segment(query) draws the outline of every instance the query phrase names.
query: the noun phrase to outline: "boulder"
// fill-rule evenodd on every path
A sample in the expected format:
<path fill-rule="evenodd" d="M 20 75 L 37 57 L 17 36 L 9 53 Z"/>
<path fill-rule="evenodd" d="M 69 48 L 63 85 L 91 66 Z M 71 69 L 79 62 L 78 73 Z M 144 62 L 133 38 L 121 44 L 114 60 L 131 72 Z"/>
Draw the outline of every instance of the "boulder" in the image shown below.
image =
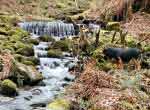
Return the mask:
<path fill-rule="evenodd" d="M 62 57 L 62 52 L 61 51 L 56 49 L 55 51 L 55 49 L 51 50 L 53 49 L 49 50 L 47 54 L 49 58 L 50 57 L 54 58 L 58 58 Z"/>
<path fill-rule="evenodd" d="M 47 110 L 70 110 L 70 102 L 68 100 L 62 99 L 56 99 L 56 100 L 48 105 Z"/>
<path fill-rule="evenodd" d="M 22 81 L 23 79 L 23 83 L 30 84 L 31 84 L 41 81 L 43 78 L 42 74 L 36 70 L 34 66 L 28 66 L 21 63 L 19 63 L 17 62 L 15 66 L 16 66 L 14 73 L 14 76 L 12 77 L 17 77 L 14 79 L 19 79 L 19 77 Z"/>
<path fill-rule="evenodd" d="M 12 81 L 8 79 L 7 79 L 3 81 L 2 80 L 1 87 L 1 93 L 8 96 L 16 96 L 18 93 L 17 89 L 17 85 Z"/>

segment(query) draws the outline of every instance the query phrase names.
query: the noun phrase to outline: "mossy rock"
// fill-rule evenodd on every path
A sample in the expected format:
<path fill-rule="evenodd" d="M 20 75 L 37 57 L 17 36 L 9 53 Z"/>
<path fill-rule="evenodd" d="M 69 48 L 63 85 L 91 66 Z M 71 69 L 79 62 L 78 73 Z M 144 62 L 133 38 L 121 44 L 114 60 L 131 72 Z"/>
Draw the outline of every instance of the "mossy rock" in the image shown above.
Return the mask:
<path fill-rule="evenodd" d="M 118 22 L 108 22 L 107 26 L 107 30 L 112 31 L 120 31 L 120 23 Z"/>
<path fill-rule="evenodd" d="M 39 40 L 37 39 L 28 39 L 27 42 L 28 43 L 32 44 L 37 45 L 39 44 Z"/>
<path fill-rule="evenodd" d="M 1 90 L 2 94 L 9 96 L 16 96 L 18 93 L 17 89 L 17 85 L 12 81 L 8 79 L 7 79 L 3 81 L 2 80 L 1 86 Z"/>
<path fill-rule="evenodd" d="M 35 67 L 30 65 L 30 66 L 17 62 L 16 62 L 15 66 L 14 69 L 15 67 L 14 72 L 14 76 L 13 74 L 12 79 L 19 81 L 17 80 L 22 81 L 23 81 L 23 84 L 26 84 L 31 85 L 36 83 L 42 80 L 43 80 L 43 78 L 42 74 L 35 69 Z M 22 79 L 19 79 L 20 78 Z"/>
<path fill-rule="evenodd" d="M 59 50 L 49 50 L 47 54 L 48 54 L 48 57 L 59 58 L 62 56 L 62 52 Z"/>
<path fill-rule="evenodd" d="M 33 66 L 38 65 L 39 65 L 40 62 L 38 58 L 32 57 L 26 57 L 19 54 L 15 54 L 14 56 L 16 61 L 17 59 L 17 61 L 26 65 L 35 65 Z"/>
<path fill-rule="evenodd" d="M 29 33 L 19 28 L 14 28 L 14 29 L 9 31 L 9 35 L 14 37 L 12 38 L 16 40 L 21 40 L 25 37 L 29 36 Z"/>
<path fill-rule="evenodd" d="M 45 35 L 40 37 L 39 36 L 39 40 L 45 42 L 55 42 L 55 39 L 54 38 L 50 36 Z"/>
<path fill-rule="evenodd" d="M 11 25 L 14 26 L 15 26 L 17 22 L 19 19 L 19 17 L 7 15 L 1 15 L 0 18 L 0 22 L 6 23 Z"/>
<path fill-rule="evenodd" d="M 29 45 L 30 46 L 26 45 L 25 47 L 20 48 L 15 52 L 18 54 L 20 54 L 26 56 L 34 56 L 34 51 L 33 47 Z"/>
<path fill-rule="evenodd" d="M 22 63 L 26 65 L 34 65 L 34 63 L 30 61 L 23 61 Z"/>
<path fill-rule="evenodd" d="M 35 65 L 39 65 L 40 62 L 38 58 L 34 57 L 29 57 L 25 60 L 30 61 Z"/>
<path fill-rule="evenodd" d="M 145 53 L 146 52 L 150 52 L 150 45 L 146 46 L 144 48 Z"/>
<path fill-rule="evenodd" d="M 53 48 L 56 49 L 61 49 L 63 51 L 69 51 L 70 49 L 69 50 L 70 41 L 68 40 L 59 40 L 61 41 L 57 41 L 53 44 Z"/>
<path fill-rule="evenodd" d="M 0 35 L 5 35 L 5 36 L 9 35 L 8 32 L 9 31 L 4 30 L 6 29 L 0 28 Z"/>
<path fill-rule="evenodd" d="M 34 65 L 32 66 L 39 65 L 40 62 L 38 58 L 32 57 L 24 57 L 21 62 L 24 64 L 29 65 Z"/>
<path fill-rule="evenodd" d="M 24 58 L 25 60 L 24 56 L 23 56 L 19 54 L 15 54 L 14 56 L 15 60 L 18 60 L 16 61 L 21 62 Z"/>
<path fill-rule="evenodd" d="M 62 99 L 56 99 L 56 100 L 48 105 L 47 110 L 70 110 L 70 102 L 68 100 Z"/>

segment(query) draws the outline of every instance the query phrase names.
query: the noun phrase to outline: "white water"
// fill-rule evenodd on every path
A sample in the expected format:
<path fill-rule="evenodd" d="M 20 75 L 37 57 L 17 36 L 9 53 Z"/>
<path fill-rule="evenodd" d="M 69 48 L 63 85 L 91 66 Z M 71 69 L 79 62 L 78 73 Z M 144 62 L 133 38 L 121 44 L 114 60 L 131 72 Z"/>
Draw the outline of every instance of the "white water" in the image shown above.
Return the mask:
<path fill-rule="evenodd" d="M 46 22 L 40 21 L 37 22 L 37 21 L 33 22 L 25 22 L 19 23 L 19 26 L 25 30 L 36 35 L 42 36 L 43 35 L 55 36 L 59 37 L 74 36 L 75 34 L 75 32 L 74 25 L 70 23 L 64 23 L 61 21 Z M 37 36 L 35 37 L 34 35 L 35 39 Z"/>
<path fill-rule="evenodd" d="M 64 91 L 64 86 L 70 84 L 75 77 L 68 72 L 69 68 L 70 67 L 76 64 L 77 60 L 73 59 L 75 58 L 67 57 L 63 58 L 65 59 L 51 58 L 47 58 L 47 52 L 46 50 L 50 44 L 51 43 L 44 42 L 40 42 L 40 44 L 36 46 L 34 46 L 35 57 L 39 58 L 40 62 L 40 65 L 36 67 L 41 73 L 44 77 L 44 79 L 43 81 L 46 86 L 42 86 L 32 87 L 34 88 L 28 91 L 22 90 L 19 91 L 19 96 L 16 97 L 12 99 L 13 98 L 8 98 L 8 100 L 4 102 L 2 99 L 0 102 L 0 110 L 46 110 L 46 107 L 39 107 L 39 105 L 44 104 L 46 104 L 53 100 L 54 98 Z M 0 99 L 4 98 L 5 99 L 7 97 L 1 96 Z M 33 105 L 38 105 L 35 107 L 31 105 Z M 69 81 L 67 80 L 64 79 L 69 79 Z M 66 54 L 68 53 L 63 53 Z M 34 37 L 35 39 L 35 36 Z"/>

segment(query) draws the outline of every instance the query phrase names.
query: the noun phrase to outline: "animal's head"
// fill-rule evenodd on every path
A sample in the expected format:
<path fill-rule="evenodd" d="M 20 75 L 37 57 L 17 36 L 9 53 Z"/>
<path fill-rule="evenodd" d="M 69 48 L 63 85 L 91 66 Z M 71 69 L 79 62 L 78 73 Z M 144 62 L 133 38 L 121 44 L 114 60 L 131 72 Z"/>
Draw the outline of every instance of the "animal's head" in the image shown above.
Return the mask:
<path fill-rule="evenodd" d="M 105 61 L 106 59 L 107 61 L 109 54 L 108 56 L 109 52 L 109 48 L 104 48 L 103 53 Z"/>

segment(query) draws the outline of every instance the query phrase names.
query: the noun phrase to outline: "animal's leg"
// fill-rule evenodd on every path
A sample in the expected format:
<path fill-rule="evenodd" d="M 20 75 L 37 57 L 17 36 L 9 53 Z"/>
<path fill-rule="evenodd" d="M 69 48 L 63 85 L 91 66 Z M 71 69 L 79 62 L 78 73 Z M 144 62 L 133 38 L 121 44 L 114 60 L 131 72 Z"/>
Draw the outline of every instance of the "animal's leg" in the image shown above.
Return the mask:
<path fill-rule="evenodd" d="M 123 69 L 123 63 L 121 58 L 119 56 L 118 58 L 117 65 L 118 69 Z"/>
<path fill-rule="evenodd" d="M 135 64 L 135 69 L 140 70 L 141 68 L 140 61 L 139 61 L 135 59 L 133 59 L 133 60 Z"/>

